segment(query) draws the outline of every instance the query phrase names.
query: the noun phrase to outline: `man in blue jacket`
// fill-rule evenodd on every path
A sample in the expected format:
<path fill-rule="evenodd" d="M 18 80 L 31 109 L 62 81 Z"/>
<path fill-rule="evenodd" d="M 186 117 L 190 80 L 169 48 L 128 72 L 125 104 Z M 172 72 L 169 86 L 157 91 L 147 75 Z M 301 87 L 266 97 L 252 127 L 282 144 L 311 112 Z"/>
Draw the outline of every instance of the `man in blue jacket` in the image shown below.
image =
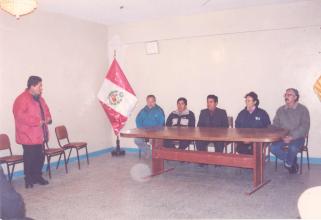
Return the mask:
<path fill-rule="evenodd" d="M 148 95 L 146 99 L 146 105 L 139 113 L 136 118 L 136 124 L 137 128 L 150 128 L 164 126 L 165 124 L 165 117 L 164 112 L 162 108 L 156 104 L 156 97 L 153 95 Z M 142 151 L 146 152 L 145 153 L 145 158 L 149 158 L 148 141 L 148 140 L 141 138 L 137 138 L 136 137 L 135 142 L 139 149 L 139 154 Z"/>
<path fill-rule="evenodd" d="M 266 111 L 258 107 L 259 105 L 259 101 L 258 96 L 255 92 L 251 92 L 245 95 L 245 100 L 246 106 L 238 115 L 235 122 L 235 127 L 238 128 L 266 128 L 271 124 L 269 116 Z M 237 152 L 243 154 L 253 154 L 253 148 L 252 143 L 248 142 L 241 142 L 237 143 Z"/>

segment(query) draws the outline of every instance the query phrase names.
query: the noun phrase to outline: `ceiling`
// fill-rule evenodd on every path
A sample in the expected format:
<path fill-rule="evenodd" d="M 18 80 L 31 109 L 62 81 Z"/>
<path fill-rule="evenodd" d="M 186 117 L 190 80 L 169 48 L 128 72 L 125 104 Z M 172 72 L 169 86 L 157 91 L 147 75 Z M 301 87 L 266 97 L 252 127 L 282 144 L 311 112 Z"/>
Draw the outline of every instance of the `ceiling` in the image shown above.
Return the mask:
<path fill-rule="evenodd" d="M 163 17 L 173 16 L 188 15 L 213 11 L 249 7 L 262 5 L 283 4 L 292 2 L 307 1 L 305 0 L 53 0 L 38 0 L 39 5 L 37 10 L 59 13 L 94 22 L 110 25 L 135 21 L 140 21 L 150 19 L 155 19 Z"/>

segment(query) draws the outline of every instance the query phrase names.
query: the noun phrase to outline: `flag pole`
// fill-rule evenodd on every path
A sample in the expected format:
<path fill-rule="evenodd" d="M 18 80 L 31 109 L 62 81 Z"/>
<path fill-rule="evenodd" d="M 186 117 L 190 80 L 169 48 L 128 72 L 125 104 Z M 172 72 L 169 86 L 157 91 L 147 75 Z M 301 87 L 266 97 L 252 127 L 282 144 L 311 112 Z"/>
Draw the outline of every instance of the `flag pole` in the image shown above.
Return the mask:
<path fill-rule="evenodd" d="M 125 155 L 125 151 L 120 149 L 120 145 L 119 134 L 117 135 L 116 144 L 116 149 L 115 149 L 111 152 L 112 156 L 123 156 Z"/>

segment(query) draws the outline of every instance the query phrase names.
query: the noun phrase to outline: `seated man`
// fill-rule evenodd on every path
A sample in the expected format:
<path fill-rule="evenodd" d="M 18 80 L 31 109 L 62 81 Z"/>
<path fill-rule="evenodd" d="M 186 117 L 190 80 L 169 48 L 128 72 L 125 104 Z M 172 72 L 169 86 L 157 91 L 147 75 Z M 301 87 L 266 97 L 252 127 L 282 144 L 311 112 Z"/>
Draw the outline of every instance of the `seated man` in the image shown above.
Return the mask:
<path fill-rule="evenodd" d="M 187 99 L 182 97 L 177 100 L 177 110 L 173 111 L 168 117 L 166 122 L 166 126 L 183 127 L 195 127 L 195 117 L 193 112 L 187 109 Z M 179 140 L 179 149 L 185 149 L 190 145 L 191 141 L 185 140 Z M 165 140 L 164 145 L 169 148 L 174 148 L 175 146 L 175 141 L 173 140 Z"/>
<path fill-rule="evenodd" d="M 208 95 L 207 98 L 207 109 L 205 109 L 201 110 L 198 123 L 197 126 L 200 127 L 223 127 L 228 128 L 228 120 L 227 115 L 225 110 L 218 108 L 217 107 L 218 101 L 218 97 L 214 95 Z M 207 146 L 212 142 L 206 141 L 198 141 L 197 140 L 196 145 L 198 151 L 207 151 Z M 224 146 L 224 142 L 214 142 L 215 152 L 223 152 Z"/>
<path fill-rule="evenodd" d="M 238 128 L 266 128 L 271 124 L 269 116 L 266 111 L 265 111 L 257 106 L 259 106 L 259 100 L 257 94 L 253 92 L 251 92 L 245 95 L 245 102 L 246 106 L 238 115 L 235 122 L 235 127 Z M 237 152 L 243 154 L 253 154 L 252 143 L 240 142 L 238 143 L 237 144 Z"/>
<path fill-rule="evenodd" d="M 155 127 L 164 126 L 165 122 L 165 117 L 163 109 L 156 104 L 156 97 L 153 95 L 148 95 L 146 99 L 146 105 L 139 113 L 136 118 L 136 124 L 137 128 L 150 128 Z M 135 141 L 136 145 L 139 147 L 140 151 L 144 151 L 145 153 L 145 157 L 148 158 L 149 156 L 148 143 L 147 145 L 148 140 L 146 140 L 143 138 L 136 138 Z"/>
<path fill-rule="evenodd" d="M 305 136 L 308 134 L 310 126 L 310 118 L 308 109 L 303 105 L 299 103 L 299 91 L 293 88 L 288 88 L 284 95 L 285 101 L 285 105 L 281 106 L 277 111 L 273 123 L 273 127 L 288 129 L 289 131 L 288 136 L 284 137 L 282 141 L 278 141 L 271 144 L 271 152 L 278 158 L 284 161 L 285 168 L 287 168 L 290 174 L 297 173 L 298 169 L 297 158 L 297 153 L 299 152 L 305 141 Z M 288 146 L 288 150 L 284 152 L 284 146 Z"/>
<path fill-rule="evenodd" d="M 14 188 L 12 186 L 7 180 L 3 172 L 1 165 L 0 166 L 0 219 L 25 219 L 25 205 L 23 200 L 20 194 L 16 192 Z"/>

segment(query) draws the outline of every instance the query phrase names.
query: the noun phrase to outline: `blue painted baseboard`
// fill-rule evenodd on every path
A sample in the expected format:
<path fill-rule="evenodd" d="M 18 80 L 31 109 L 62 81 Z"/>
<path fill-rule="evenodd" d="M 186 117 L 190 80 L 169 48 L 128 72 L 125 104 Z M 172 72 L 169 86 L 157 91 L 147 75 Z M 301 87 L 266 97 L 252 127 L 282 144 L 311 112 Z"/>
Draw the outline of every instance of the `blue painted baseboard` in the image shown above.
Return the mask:
<path fill-rule="evenodd" d="M 104 149 L 92 152 L 89 153 L 89 158 L 93 158 L 97 157 L 110 153 L 116 147 L 109 147 Z M 128 153 L 138 153 L 138 149 L 136 148 L 126 148 L 122 147 L 122 149 L 126 151 Z M 310 164 L 321 164 L 321 158 L 311 158 L 310 156 Z M 24 176 L 23 170 L 19 170 L 14 172 L 13 178 L 16 178 Z M 69 159 L 69 163 L 73 163 L 77 162 L 77 157 L 72 157 Z M 56 167 L 57 163 L 58 162 L 51 162 L 50 165 L 52 167 Z M 86 160 L 86 156 L 85 155 L 81 155 L 80 158 L 80 160 Z M 63 166 L 64 165 L 64 161 L 62 159 L 59 166 Z M 43 172 L 47 171 L 46 170 L 47 165 L 45 164 L 43 168 Z M 304 164 L 308 163 L 307 162 L 307 160 L 304 156 L 303 161 Z M 275 158 L 272 154 L 271 157 L 271 161 L 275 161 Z M 281 163 L 283 161 L 279 160 L 277 160 Z"/>

